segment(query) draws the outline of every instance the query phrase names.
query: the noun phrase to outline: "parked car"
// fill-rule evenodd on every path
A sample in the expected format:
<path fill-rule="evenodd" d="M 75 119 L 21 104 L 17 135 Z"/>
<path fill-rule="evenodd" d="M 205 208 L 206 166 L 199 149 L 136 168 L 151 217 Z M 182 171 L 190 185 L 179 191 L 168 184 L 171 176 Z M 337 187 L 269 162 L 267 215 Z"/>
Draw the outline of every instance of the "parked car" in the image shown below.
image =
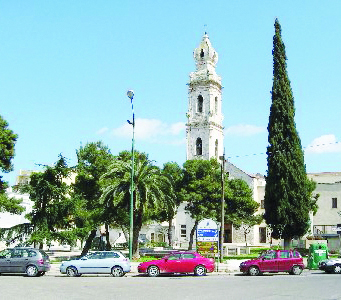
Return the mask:
<path fill-rule="evenodd" d="M 273 273 L 280 272 L 288 272 L 294 275 L 300 275 L 304 267 L 303 258 L 297 250 L 269 250 L 264 253 L 260 255 L 257 259 L 252 260 L 248 260 L 240 264 L 240 271 L 244 273 L 249 275 L 254 276 L 258 275 L 264 272 L 269 272 Z"/>
<path fill-rule="evenodd" d="M 17 247 L 13 248 L 10 248 L 0 251 L 0 273 L 26 273 L 28 277 L 40 276 L 44 275 L 48 271 L 50 270 L 50 262 L 49 257 L 43 250 L 27 247 Z"/>
<path fill-rule="evenodd" d="M 336 273 L 340 274 L 341 272 L 341 257 L 340 257 L 338 258 L 337 258 L 325 260 L 320 261 L 318 266 L 320 270 L 322 270 L 326 272 L 327 273 Z"/>
<path fill-rule="evenodd" d="M 146 262 L 139 264 L 137 272 L 147 274 L 151 277 L 155 277 L 162 273 L 193 273 L 198 276 L 206 275 L 206 272 L 213 272 L 215 267 L 215 263 L 213 259 L 209 258 L 205 258 L 198 253 L 190 251 L 181 251 L 177 252 L 174 252 L 158 260 L 154 260 Z"/>
<path fill-rule="evenodd" d="M 124 256 L 124 254 L 119 251 L 97 251 L 99 252 L 94 252 L 80 258 L 67 261 L 63 261 L 60 267 L 60 272 L 70 277 L 78 277 L 84 274 L 111 274 L 115 277 L 121 277 L 131 270 L 130 260 Z"/>

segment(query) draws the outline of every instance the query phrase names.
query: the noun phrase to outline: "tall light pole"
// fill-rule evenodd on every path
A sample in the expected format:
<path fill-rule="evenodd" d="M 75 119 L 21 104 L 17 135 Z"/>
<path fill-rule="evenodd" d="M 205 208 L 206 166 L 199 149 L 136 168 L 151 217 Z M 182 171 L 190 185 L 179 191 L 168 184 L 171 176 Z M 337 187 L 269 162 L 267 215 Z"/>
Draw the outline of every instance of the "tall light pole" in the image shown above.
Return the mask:
<path fill-rule="evenodd" d="M 128 120 L 126 121 L 133 127 L 132 142 L 132 155 L 131 174 L 130 195 L 130 223 L 129 244 L 129 257 L 130 261 L 132 259 L 132 255 L 133 247 L 132 248 L 133 240 L 133 219 L 134 203 L 134 199 L 133 195 L 134 191 L 134 134 L 135 122 L 133 106 L 133 100 L 134 94 L 133 90 L 128 90 L 127 93 L 128 98 L 131 100 L 132 112 L 132 122 Z"/>
<path fill-rule="evenodd" d="M 222 160 L 221 167 L 221 184 L 222 188 L 221 201 L 221 221 L 220 240 L 220 261 L 222 264 L 223 260 L 223 253 L 224 233 L 224 226 L 225 220 L 224 222 L 225 210 L 224 190 L 225 180 L 225 175 L 224 177 L 225 171 L 225 150 L 223 156 L 219 156 L 219 159 Z"/>

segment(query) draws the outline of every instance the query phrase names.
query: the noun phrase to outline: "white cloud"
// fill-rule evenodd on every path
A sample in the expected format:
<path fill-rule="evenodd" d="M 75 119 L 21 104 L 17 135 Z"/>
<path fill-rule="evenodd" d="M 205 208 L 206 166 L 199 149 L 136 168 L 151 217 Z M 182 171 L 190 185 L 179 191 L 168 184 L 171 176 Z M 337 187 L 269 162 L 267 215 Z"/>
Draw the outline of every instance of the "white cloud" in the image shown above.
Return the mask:
<path fill-rule="evenodd" d="M 148 141 L 157 143 L 176 144 L 184 144 L 184 139 L 181 135 L 185 132 L 185 123 L 181 122 L 170 124 L 165 123 L 160 120 L 154 119 L 147 119 L 139 118 L 135 120 L 135 137 L 136 139 Z M 112 130 L 112 134 L 117 137 L 128 138 L 132 138 L 132 125 L 127 123 L 119 127 Z"/>
<path fill-rule="evenodd" d="M 101 135 L 105 134 L 109 129 L 106 127 L 104 127 L 100 129 L 96 132 L 96 134 Z"/>
<path fill-rule="evenodd" d="M 326 153 L 337 152 L 341 152 L 341 142 L 338 142 L 337 139 L 334 134 L 330 134 L 328 135 L 324 135 L 319 137 L 315 139 L 306 147 L 305 152 L 308 153 Z"/>
<path fill-rule="evenodd" d="M 268 130 L 264 127 L 256 126 L 254 125 L 241 124 L 237 125 L 231 126 L 225 129 L 225 134 L 228 135 L 248 136 L 254 135 L 265 132 Z"/>

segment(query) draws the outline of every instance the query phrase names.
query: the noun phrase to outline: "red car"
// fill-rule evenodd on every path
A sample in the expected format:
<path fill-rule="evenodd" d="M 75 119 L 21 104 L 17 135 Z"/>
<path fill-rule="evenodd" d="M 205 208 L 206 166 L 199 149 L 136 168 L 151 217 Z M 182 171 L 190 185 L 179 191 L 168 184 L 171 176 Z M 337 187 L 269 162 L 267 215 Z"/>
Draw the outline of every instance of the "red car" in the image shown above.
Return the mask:
<path fill-rule="evenodd" d="M 269 272 L 273 273 L 280 272 L 288 272 L 293 275 L 300 275 L 304 267 L 303 259 L 300 254 L 297 250 L 269 250 L 264 253 L 260 255 L 257 259 L 245 261 L 240 264 L 240 271 L 244 273 L 249 275 L 254 276 L 258 275 L 264 272 Z"/>
<path fill-rule="evenodd" d="M 155 260 L 141 263 L 138 267 L 138 272 L 141 273 L 147 274 L 151 277 L 155 277 L 162 273 L 193 273 L 198 276 L 206 275 L 206 272 L 213 272 L 215 268 L 215 264 L 214 260 L 210 258 L 206 258 L 195 252 L 185 251 L 180 251 L 178 252 L 173 252 L 170 254 L 159 260 Z"/>

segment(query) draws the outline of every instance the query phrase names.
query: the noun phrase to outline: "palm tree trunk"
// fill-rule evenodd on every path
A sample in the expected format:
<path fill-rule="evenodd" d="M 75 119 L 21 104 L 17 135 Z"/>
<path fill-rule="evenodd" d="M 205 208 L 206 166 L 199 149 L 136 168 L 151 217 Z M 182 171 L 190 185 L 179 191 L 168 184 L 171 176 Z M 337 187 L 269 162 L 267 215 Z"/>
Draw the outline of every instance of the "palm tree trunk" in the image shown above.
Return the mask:
<path fill-rule="evenodd" d="M 92 230 L 89 235 L 87 239 L 83 249 L 82 250 L 81 256 L 83 256 L 87 254 L 91 247 L 92 242 L 96 235 L 97 229 L 96 230 Z"/>
<path fill-rule="evenodd" d="M 139 210 L 141 211 L 136 212 L 135 214 L 133 232 L 133 250 L 132 248 L 133 258 L 135 259 L 139 258 L 139 244 L 138 240 L 140 231 L 142 226 L 143 216 L 143 211 Z"/>
<path fill-rule="evenodd" d="M 121 229 L 124 235 L 127 245 L 128 245 L 129 241 L 129 230 L 126 226 L 122 225 L 121 224 Z"/>
<path fill-rule="evenodd" d="M 189 243 L 188 250 L 192 250 L 193 247 L 194 235 L 195 232 L 198 224 L 200 222 L 197 220 L 195 220 L 195 223 L 191 231 L 190 235 L 190 239 Z"/>
<path fill-rule="evenodd" d="M 172 219 L 169 219 L 168 222 L 168 244 L 171 248 L 173 242 L 173 238 L 172 223 Z"/>
<path fill-rule="evenodd" d="M 111 250 L 111 246 L 109 238 L 110 237 L 109 234 L 109 225 L 107 224 L 105 224 L 106 236 L 106 250 L 109 251 Z"/>

